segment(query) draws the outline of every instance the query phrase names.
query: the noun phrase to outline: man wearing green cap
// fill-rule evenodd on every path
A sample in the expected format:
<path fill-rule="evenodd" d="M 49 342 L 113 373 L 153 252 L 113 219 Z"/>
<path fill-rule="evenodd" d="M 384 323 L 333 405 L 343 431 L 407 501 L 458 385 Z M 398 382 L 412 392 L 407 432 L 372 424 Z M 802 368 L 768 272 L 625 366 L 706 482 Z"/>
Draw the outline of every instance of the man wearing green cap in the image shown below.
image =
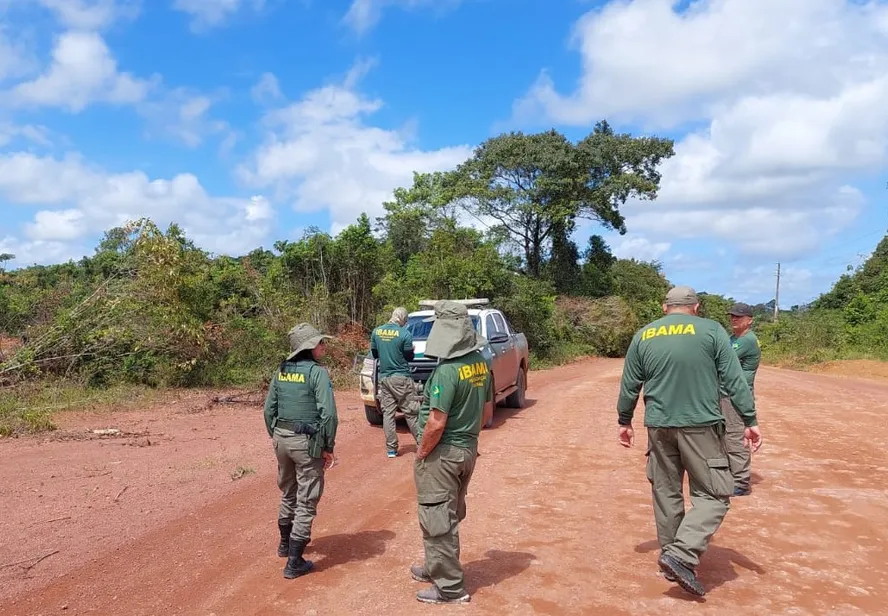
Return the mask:
<path fill-rule="evenodd" d="M 640 391 L 644 386 L 644 423 L 648 431 L 647 478 L 651 484 L 654 513 L 661 554 L 658 563 L 668 580 L 675 581 L 688 592 L 702 596 L 706 591 L 696 578 L 695 569 L 727 512 L 734 487 L 724 442 L 725 420 L 719 406 L 719 388 L 723 387 L 745 424 L 745 439 L 757 450 L 763 442 L 756 418 L 754 401 L 726 332 L 717 322 L 697 316 L 700 301 L 691 287 L 677 286 L 667 293 L 663 306 L 665 316 L 645 326 L 634 335 L 626 355 L 617 406 L 620 444 L 630 448 L 634 442 L 632 422 Z M 692 509 L 684 512 L 683 479 L 686 472 L 689 478 Z"/>
<path fill-rule="evenodd" d="M 323 493 L 325 470 L 335 464 L 334 449 L 338 418 L 331 381 L 327 371 L 317 363 L 325 355 L 328 336 L 322 334 L 308 323 L 300 323 L 289 332 L 290 353 L 272 379 L 265 402 L 264 415 L 266 429 L 273 442 L 278 464 L 277 482 L 282 494 L 278 520 L 280 535 L 279 556 L 287 556 L 288 560 L 283 572 L 284 577 L 290 579 L 306 574 L 313 568 L 313 562 L 304 560 L 303 553 L 311 538 L 312 523 L 316 515 L 318 503 Z"/>
<path fill-rule="evenodd" d="M 410 432 L 416 439 L 416 417 L 419 405 L 408 362 L 414 358 L 413 339 L 410 330 L 405 327 L 408 320 L 408 314 L 406 308 L 398 307 L 393 312 L 390 321 L 374 329 L 371 335 L 371 352 L 377 363 L 379 400 L 383 417 L 383 431 L 385 436 L 387 456 L 392 459 L 398 456 L 399 443 L 394 416 L 399 408 L 404 412 Z"/>
<path fill-rule="evenodd" d="M 720 405 L 726 420 L 726 444 L 734 485 L 733 496 L 744 496 L 751 494 L 751 455 L 749 449 L 744 446 L 744 436 L 745 426 L 741 416 L 734 407 L 723 386 L 720 391 L 721 396 Z M 732 333 L 730 339 L 732 346 L 739 360 L 746 381 L 754 398 L 754 382 L 761 358 L 760 343 L 752 329 L 753 314 L 752 307 L 744 303 L 735 303 L 728 312 L 730 317 Z"/>
<path fill-rule="evenodd" d="M 444 300 L 436 302 L 434 321 L 426 346 L 425 355 L 438 358 L 439 363 L 427 382 L 417 424 L 419 443 L 414 466 L 414 476 L 417 493 L 419 523 L 422 532 L 425 556 L 424 565 L 411 565 L 411 576 L 418 581 L 431 582 L 432 586 L 417 593 L 417 600 L 427 603 L 464 603 L 471 600 L 465 588 L 460 556 L 459 523 L 466 518 L 466 494 L 474 469 L 481 426 L 489 421 L 493 408 L 493 396 L 490 364 L 479 351 L 486 341 L 477 334 L 463 304 Z"/>

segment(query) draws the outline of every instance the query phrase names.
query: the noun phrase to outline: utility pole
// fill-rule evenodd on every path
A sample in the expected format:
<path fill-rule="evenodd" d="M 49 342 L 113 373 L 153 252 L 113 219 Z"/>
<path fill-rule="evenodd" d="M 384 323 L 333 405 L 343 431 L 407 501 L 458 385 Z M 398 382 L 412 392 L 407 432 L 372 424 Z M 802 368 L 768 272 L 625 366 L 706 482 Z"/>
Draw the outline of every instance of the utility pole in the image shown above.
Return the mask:
<path fill-rule="evenodd" d="M 777 263 L 776 284 L 775 300 L 774 313 L 774 319 L 775 323 L 778 319 L 779 311 L 779 297 L 780 275 L 780 262 Z"/>

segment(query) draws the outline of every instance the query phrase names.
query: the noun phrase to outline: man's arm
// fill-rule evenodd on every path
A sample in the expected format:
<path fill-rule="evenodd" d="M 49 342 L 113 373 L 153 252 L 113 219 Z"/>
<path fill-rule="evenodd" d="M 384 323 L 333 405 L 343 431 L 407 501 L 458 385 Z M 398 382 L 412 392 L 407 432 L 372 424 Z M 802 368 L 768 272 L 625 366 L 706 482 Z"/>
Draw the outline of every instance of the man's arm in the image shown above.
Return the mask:
<path fill-rule="evenodd" d="M 747 383 L 754 397 L 754 380 L 758 369 L 760 365 L 761 353 L 757 343 L 749 337 L 744 337 L 737 354 Z"/>
<path fill-rule="evenodd" d="M 277 379 L 277 373 L 275 373 L 271 380 L 265 401 L 264 408 L 264 420 L 269 437 L 273 436 L 273 429 L 274 421 L 277 415 L 278 398 L 276 385 Z"/>
<path fill-rule="evenodd" d="M 371 334 L 370 344 L 370 348 L 371 354 L 374 359 L 379 359 L 378 350 L 377 339 L 375 329 Z"/>
<path fill-rule="evenodd" d="M 625 426 L 631 425 L 635 410 L 644 380 L 644 373 L 638 346 L 640 341 L 637 336 L 632 338 L 624 363 L 617 406 L 619 424 Z"/>
<path fill-rule="evenodd" d="M 402 352 L 404 357 L 406 361 L 413 361 L 415 355 L 413 347 L 413 341 L 412 334 L 405 327 L 405 336 L 402 343 Z"/>
<path fill-rule="evenodd" d="M 336 435 L 338 427 L 338 415 L 333 392 L 333 387 L 328 372 L 323 368 L 317 367 L 311 371 L 316 400 L 320 414 L 319 429 L 323 437 L 322 446 L 324 451 L 332 453 L 334 449 Z"/>
<path fill-rule="evenodd" d="M 439 366 L 434 372 L 427 385 L 430 389 L 429 400 L 430 413 L 423 431 L 422 439 L 417 450 L 416 456 L 418 460 L 424 459 L 432 452 L 439 442 L 447 423 L 448 415 L 451 409 L 456 386 L 456 377 L 451 366 Z"/>
<path fill-rule="evenodd" d="M 717 328 L 714 332 L 713 337 L 716 368 L 720 382 L 729 396 L 734 407 L 738 411 L 747 427 L 757 426 L 757 420 L 754 400 L 740 364 L 740 360 L 732 347 L 729 337 L 723 329 Z"/>
<path fill-rule="evenodd" d="M 422 439 L 416 454 L 417 460 L 423 460 L 432 452 L 439 442 L 447 423 L 448 416 L 439 409 L 432 407 L 423 432 Z"/>
<path fill-rule="evenodd" d="M 493 390 L 493 384 L 489 374 L 492 374 L 492 367 L 488 361 L 488 374 L 485 386 L 487 391 L 486 400 L 483 410 L 482 417 L 482 426 L 488 425 L 492 419 L 495 405 L 495 393 Z"/>

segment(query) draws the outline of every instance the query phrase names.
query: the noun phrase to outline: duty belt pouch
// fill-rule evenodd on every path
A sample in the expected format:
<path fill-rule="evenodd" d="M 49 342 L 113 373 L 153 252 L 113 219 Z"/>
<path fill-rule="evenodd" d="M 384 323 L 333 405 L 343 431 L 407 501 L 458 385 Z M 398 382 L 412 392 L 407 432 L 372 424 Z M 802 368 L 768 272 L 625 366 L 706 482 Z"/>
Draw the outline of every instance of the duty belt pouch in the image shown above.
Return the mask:
<path fill-rule="evenodd" d="M 319 430 L 314 433 L 309 435 L 308 440 L 308 455 L 314 458 L 319 458 L 323 457 L 323 443 L 324 439 L 323 430 Z"/>

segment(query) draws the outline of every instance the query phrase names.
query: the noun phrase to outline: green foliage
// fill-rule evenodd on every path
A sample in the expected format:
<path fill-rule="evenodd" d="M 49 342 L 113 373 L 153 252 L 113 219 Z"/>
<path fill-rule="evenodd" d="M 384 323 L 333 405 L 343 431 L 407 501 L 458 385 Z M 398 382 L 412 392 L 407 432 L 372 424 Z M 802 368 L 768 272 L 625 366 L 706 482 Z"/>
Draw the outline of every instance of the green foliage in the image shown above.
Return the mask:
<path fill-rule="evenodd" d="M 613 281 L 613 293 L 627 300 L 633 308 L 642 325 L 662 316 L 662 304 L 666 293 L 671 285 L 662 272 L 662 266 L 657 262 L 650 263 L 631 259 L 619 259 L 611 267 L 611 274 Z"/>
<path fill-rule="evenodd" d="M 782 314 L 778 321 L 759 327 L 765 357 L 774 361 L 783 361 L 800 365 L 845 358 L 871 358 L 888 360 L 888 235 L 877 246 L 870 258 L 853 272 L 841 276 L 831 290 L 814 301 L 809 310 Z"/>
<path fill-rule="evenodd" d="M 700 302 L 700 310 L 698 314 L 703 317 L 717 321 L 729 332 L 731 332 L 730 316 L 727 313 L 731 306 L 735 303 L 733 299 L 716 294 L 710 294 L 702 292 L 698 294 Z"/>
<path fill-rule="evenodd" d="M 564 243 L 564 233 L 572 228 L 577 218 L 589 218 L 625 234 L 625 222 L 618 208 L 630 197 L 654 199 L 658 190 L 660 177 L 656 169 L 660 162 L 674 154 L 672 139 L 638 138 L 625 134 L 616 134 L 606 122 L 600 122 L 586 138 L 575 144 L 555 130 L 534 134 L 512 132 L 488 139 L 477 148 L 471 158 L 441 180 L 447 188 L 440 193 L 448 203 L 457 203 L 472 215 L 494 220 L 523 254 L 525 273 L 537 279 L 543 273 L 548 248 L 553 244 Z"/>
<path fill-rule="evenodd" d="M 551 351 L 556 344 L 555 325 L 554 321 L 556 293 L 552 283 L 523 276 L 515 276 L 512 293 L 496 298 L 496 304 L 506 315 L 514 327 L 525 334 L 530 348 L 537 354 L 544 356 Z"/>

